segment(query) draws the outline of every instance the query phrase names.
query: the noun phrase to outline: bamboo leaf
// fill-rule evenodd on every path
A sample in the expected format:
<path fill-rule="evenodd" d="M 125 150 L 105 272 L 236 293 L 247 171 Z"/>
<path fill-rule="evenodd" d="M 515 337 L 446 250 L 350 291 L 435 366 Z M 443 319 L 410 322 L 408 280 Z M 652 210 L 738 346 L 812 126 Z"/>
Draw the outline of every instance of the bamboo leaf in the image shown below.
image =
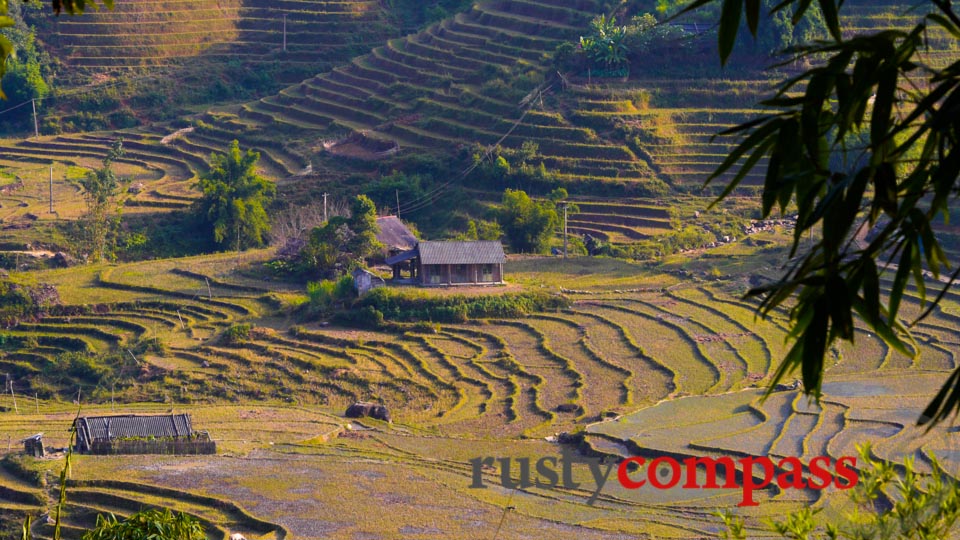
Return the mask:
<path fill-rule="evenodd" d="M 721 64 L 725 65 L 734 47 L 740 23 L 742 10 L 742 5 L 741 0 L 723 0 L 721 11 L 720 23 L 718 31 L 718 42 Z"/>
<path fill-rule="evenodd" d="M 823 17 L 829 31 L 834 39 L 838 42 L 842 41 L 842 34 L 840 28 L 839 15 L 837 6 L 834 0 L 819 0 L 819 3 Z M 793 24 L 797 24 L 800 20 L 795 20 Z"/>

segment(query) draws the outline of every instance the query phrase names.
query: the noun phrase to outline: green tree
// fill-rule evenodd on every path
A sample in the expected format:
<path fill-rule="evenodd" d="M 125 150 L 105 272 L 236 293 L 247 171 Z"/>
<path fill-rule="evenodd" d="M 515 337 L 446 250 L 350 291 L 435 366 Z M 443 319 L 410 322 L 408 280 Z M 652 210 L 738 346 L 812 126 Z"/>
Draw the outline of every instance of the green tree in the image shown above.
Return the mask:
<path fill-rule="evenodd" d="M 379 228 L 376 222 L 375 204 L 366 195 L 359 195 L 352 201 L 350 217 L 335 216 L 323 225 L 313 229 L 306 245 L 301 249 L 299 266 L 306 273 L 330 277 L 343 273 L 363 264 L 363 259 L 371 256 L 381 249 L 382 245 L 376 238 Z"/>
<path fill-rule="evenodd" d="M 113 0 L 100 0 L 99 5 L 96 0 L 51 0 L 51 7 L 57 15 L 64 11 L 72 15 L 80 14 L 88 7 L 98 10 L 100 5 L 113 10 Z M 0 34 L 0 80 L 2 80 L 8 69 L 8 60 L 15 55 L 19 45 L 15 39 L 11 40 L 9 35 Z M 12 2 L 1 0 L 0 5 L 0 30 L 5 29 L 16 28 L 17 20 L 10 16 Z M 8 99 L 4 91 L 0 87 L 0 99 Z M 18 5 L 12 9 L 18 9 Z"/>
<path fill-rule="evenodd" d="M 200 220 L 210 228 L 215 242 L 222 247 L 232 247 L 237 250 L 264 245 L 264 237 L 270 230 L 270 223 L 266 210 L 276 193 L 275 185 L 257 173 L 256 166 L 261 154 L 249 150 L 241 152 L 238 141 L 234 139 L 227 154 L 212 154 L 209 170 L 202 175 L 195 186 L 202 191 L 202 197 L 195 203 Z"/>
<path fill-rule="evenodd" d="M 560 219 L 557 213 L 555 204 L 552 200 L 542 201 L 533 201 L 524 191 L 508 189 L 503 193 L 502 206 L 499 212 L 499 221 L 508 240 L 515 251 L 539 253 L 545 251 L 552 236 L 560 224 Z"/>
<path fill-rule="evenodd" d="M 353 235 L 344 247 L 357 258 L 366 258 L 371 256 L 382 248 L 382 244 L 376 238 L 379 228 L 377 221 L 376 206 L 370 198 L 364 195 L 359 195 L 354 199 L 351 209 L 351 216 L 347 223 Z"/>
<path fill-rule="evenodd" d="M 923 57 L 929 33 L 954 47 L 960 42 L 960 18 L 949 0 L 928 0 L 911 11 L 913 26 L 852 35 L 840 26 L 842 0 L 816 0 L 829 33 L 829 40 L 798 47 L 789 61 L 802 60 L 814 66 L 783 82 L 773 97 L 763 103 L 778 110 L 726 131 L 743 139 L 709 179 L 714 180 L 731 169 L 737 172 L 720 197 L 728 195 L 763 157 L 769 158 L 762 195 L 762 215 L 767 218 L 776 206 L 782 211 L 795 202 L 798 215 L 792 252 L 799 255 L 780 281 L 749 291 L 750 295 L 762 296 L 761 313 L 766 314 L 791 299 L 792 346 L 775 375 L 776 381 L 799 366 L 802 370 L 805 390 L 819 397 L 826 351 L 838 340 L 854 341 L 854 313 L 895 350 L 912 357 L 920 353 L 908 327 L 927 316 L 960 274 L 960 268 L 952 272 L 948 283 L 929 295 L 925 271 L 937 277 L 952 268 L 932 227 L 934 220 L 946 218 L 957 197 L 960 177 L 960 60 L 943 67 L 928 64 Z M 743 18 L 752 34 L 757 35 L 762 3 L 749 0 L 723 0 L 720 13 L 719 51 L 722 64 L 730 57 Z M 919 419 L 921 424 L 935 424 L 960 410 L 960 368 L 952 374 Z M 908 325 L 899 310 L 905 288 L 912 279 L 925 311 Z M 795 22 L 811 8 L 811 1 L 787 0 L 774 7 L 775 12 L 791 10 Z M 878 258 L 896 271 L 886 299 L 880 293 L 881 266 Z M 857 164 L 851 170 L 831 166 L 831 156 L 839 153 L 853 158 L 841 162 Z M 821 233 L 811 247 L 801 247 L 800 239 L 814 231 Z M 862 243 L 852 240 L 856 233 L 872 229 L 872 240 Z M 846 146 L 851 135 L 862 136 L 864 144 L 854 149 Z M 695 0 L 688 9 L 700 9 L 718 0 Z"/>
<path fill-rule="evenodd" d="M 580 36 L 580 46 L 595 65 L 601 65 L 608 68 L 619 68 L 627 62 L 628 49 L 625 43 L 626 33 L 626 26 L 617 26 L 615 17 L 611 17 L 601 14 L 592 20 L 590 26 L 590 33 L 586 36 Z"/>
<path fill-rule="evenodd" d="M 49 74 L 47 68 L 51 63 L 49 56 L 38 49 L 32 28 L 25 23 L 23 15 L 24 9 L 38 9 L 31 4 L 11 1 L 8 5 L 10 18 L 14 24 L 3 29 L 0 33 L 7 38 L 16 52 L 16 57 L 9 59 L 7 73 L 3 80 L 3 86 L 8 102 L 2 108 L 10 108 L 25 104 L 34 99 L 41 100 L 49 95 L 50 89 L 47 80 Z M 12 128 L 21 129 L 32 125 L 32 107 L 20 106 L 9 111 L 2 117 L 3 123 Z M 35 103 L 39 109 L 42 105 L 42 101 Z"/>
<path fill-rule="evenodd" d="M 457 236 L 457 240 L 472 241 L 482 240 L 487 241 L 497 241 L 501 239 L 503 235 L 503 231 L 499 223 L 482 220 L 476 221 L 471 219 L 468 224 L 468 228 L 466 232 Z"/>
<path fill-rule="evenodd" d="M 104 159 L 101 168 L 88 172 L 86 176 L 79 180 L 87 206 L 87 212 L 81 219 L 80 224 L 91 262 L 98 262 L 111 257 L 120 225 L 122 206 L 117 200 L 127 179 L 118 178 L 112 170 L 112 163 L 123 155 L 122 139 L 117 139 Z"/>
<path fill-rule="evenodd" d="M 185 513 L 174 513 L 167 509 L 147 509 L 136 513 L 121 521 L 111 514 L 110 516 L 98 515 L 96 527 L 84 534 L 81 540 L 206 540 L 206 534 L 203 527 L 197 519 Z"/>

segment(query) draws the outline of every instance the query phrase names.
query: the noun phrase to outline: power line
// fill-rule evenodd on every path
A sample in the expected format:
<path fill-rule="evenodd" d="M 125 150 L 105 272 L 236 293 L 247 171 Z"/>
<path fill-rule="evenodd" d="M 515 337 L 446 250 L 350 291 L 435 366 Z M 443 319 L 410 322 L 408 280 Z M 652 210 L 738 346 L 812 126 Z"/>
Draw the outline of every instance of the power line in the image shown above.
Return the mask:
<path fill-rule="evenodd" d="M 448 187 L 457 181 L 465 178 L 485 160 L 490 157 L 494 150 L 507 138 L 508 138 L 523 121 L 535 104 L 535 100 L 532 99 L 528 101 L 527 106 L 522 115 L 513 124 L 507 131 L 495 144 L 488 146 L 486 151 L 482 157 L 456 177 L 440 185 L 417 198 L 407 203 L 405 207 L 398 209 L 398 215 L 401 211 L 405 214 L 417 211 L 430 206 L 434 204 Z M 542 96 L 543 91 L 549 91 L 552 85 L 536 93 Z"/>
<path fill-rule="evenodd" d="M 28 105 L 32 103 L 32 100 L 28 101 L 26 101 L 18 105 L 0 111 L 0 115 L 5 113 L 19 108 Z"/>

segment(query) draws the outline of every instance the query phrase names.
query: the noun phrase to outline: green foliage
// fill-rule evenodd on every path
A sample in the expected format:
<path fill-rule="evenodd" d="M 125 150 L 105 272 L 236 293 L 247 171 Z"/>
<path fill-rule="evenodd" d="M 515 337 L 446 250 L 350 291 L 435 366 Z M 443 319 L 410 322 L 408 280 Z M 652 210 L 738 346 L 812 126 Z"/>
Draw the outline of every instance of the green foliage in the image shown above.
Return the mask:
<path fill-rule="evenodd" d="M 424 195 L 424 185 L 428 180 L 419 174 L 408 175 L 399 171 L 367 184 L 363 189 L 363 194 L 369 197 L 377 207 L 390 209 L 395 211 L 398 198 L 402 202 L 421 200 Z"/>
<path fill-rule="evenodd" d="M 51 373 L 64 374 L 76 380 L 81 381 L 94 385 L 100 384 L 102 380 L 110 373 L 110 370 L 100 363 L 97 358 L 80 352 L 69 352 L 58 355 L 55 359 L 50 368 Z"/>
<path fill-rule="evenodd" d="M 363 259 L 371 256 L 380 250 L 382 246 L 376 238 L 379 228 L 376 222 L 376 210 L 373 201 L 365 195 L 359 195 L 353 200 L 350 217 L 335 216 L 322 226 L 314 228 L 306 244 L 301 250 L 297 264 L 301 271 L 310 275 L 333 276 L 350 271 L 354 268 L 363 265 Z"/>
<path fill-rule="evenodd" d="M 112 514 L 108 516 L 98 515 L 96 527 L 82 536 L 82 540 L 206 540 L 206 534 L 200 522 L 186 513 L 174 513 L 169 509 L 147 509 L 136 513 L 121 522 Z"/>
<path fill-rule="evenodd" d="M 385 287 L 375 289 L 354 303 L 349 310 L 337 315 L 337 321 L 360 326 L 376 328 L 383 325 L 384 321 L 397 322 L 422 322 L 459 323 L 478 318 L 514 318 L 527 314 L 569 307 L 569 300 L 563 297 L 540 292 L 507 293 L 477 296 L 449 295 L 437 296 L 421 291 L 402 291 Z"/>
<path fill-rule="evenodd" d="M 503 236 L 503 231 L 499 223 L 482 220 L 470 220 L 468 224 L 468 228 L 466 232 L 456 236 L 455 240 L 470 241 L 484 240 L 487 241 L 499 241 Z"/>
<path fill-rule="evenodd" d="M 910 29 L 878 31 L 849 37 L 841 30 L 838 0 L 818 1 L 831 40 L 799 48 L 795 57 L 815 66 L 785 81 L 766 105 L 780 110 L 727 131 L 743 138 L 710 179 L 742 165 L 720 198 L 729 194 L 761 159 L 768 158 L 762 201 L 763 217 L 796 201 L 798 217 L 792 252 L 800 251 L 800 238 L 815 230 L 823 234 L 777 282 L 750 291 L 751 295 L 762 296 L 761 313 L 767 314 L 795 296 L 791 319 L 793 344 L 775 375 L 775 381 L 801 366 L 805 391 L 819 396 L 826 352 L 837 340 L 854 341 L 854 312 L 892 348 L 910 357 L 919 352 L 898 312 L 903 294 L 911 275 L 927 316 L 958 275 L 929 303 L 924 272 L 937 276 L 951 267 L 931 224 L 955 202 L 960 171 L 960 127 L 956 122 L 956 103 L 960 102 L 960 63 L 943 68 L 926 65 L 922 58 L 927 33 L 936 28 L 946 31 L 945 39 L 960 43 L 960 18 L 950 3 L 931 0 Z M 720 21 L 720 59 L 726 61 L 740 27 L 743 9 L 752 34 L 757 32 L 760 2 L 724 1 Z M 960 370 L 956 370 L 925 411 L 919 423 L 937 423 L 960 409 Z M 887 301 L 879 295 L 880 267 L 877 258 L 896 265 L 896 272 Z M 860 164 L 851 171 L 831 168 L 831 154 L 865 155 L 865 160 L 841 160 Z M 811 3 L 793 0 L 778 4 L 776 11 L 793 10 L 793 21 L 805 15 Z M 846 146 L 848 134 L 869 133 L 866 144 L 853 149 Z M 859 230 L 876 230 L 865 247 L 848 239 Z M 701 0 L 690 6 L 694 8 L 717 2 Z"/>
<path fill-rule="evenodd" d="M 472 4 L 472 0 L 434 0 L 430 1 L 418 0 L 388 0 L 384 3 L 389 9 L 389 14 L 397 20 L 399 26 L 412 30 L 444 19 L 459 11 L 469 8 Z"/>
<path fill-rule="evenodd" d="M 770 530 L 783 538 L 795 540 L 930 540 L 955 537 L 956 523 L 960 516 L 960 484 L 946 473 L 935 457 L 931 459 L 932 472 L 928 475 L 917 471 L 912 456 L 905 459 L 902 469 L 893 463 L 873 459 L 869 443 L 859 447 L 862 464 L 858 483 L 851 491 L 851 500 L 858 505 L 858 511 L 835 523 L 821 523 L 818 517 L 820 509 L 805 508 L 788 514 L 785 520 L 769 522 Z M 728 512 L 718 513 L 726 528 L 721 533 L 721 538 L 742 540 L 748 538 L 743 519 Z M 887 493 L 895 494 L 891 502 Z"/>
<path fill-rule="evenodd" d="M 319 282 L 309 282 L 306 288 L 308 299 L 307 308 L 311 314 L 326 314 L 338 304 L 342 304 L 347 301 L 355 297 L 354 282 L 353 276 L 346 275 L 336 280 L 326 280 Z"/>
<path fill-rule="evenodd" d="M 8 280 L 0 280 L 0 317 L 7 318 L 17 318 L 34 313 L 37 307 L 29 292 L 29 288 Z M 0 348 L 4 343 L 0 338 Z"/>
<path fill-rule="evenodd" d="M 251 324 L 235 324 L 227 328 L 223 333 L 223 338 L 226 344 L 231 345 L 237 345 L 249 341 L 252 328 Z"/>
<path fill-rule="evenodd" d="M 627 34 L 626 26 L 617 26 L 615 17 L 611 17 L 601 14 L 592 20 L 590 26 L 590 33 L 586 36 L 580 36 L 580 46 L 595 68 L 601 66 L 611 69 L 616 69 L 627 63 L 628 49 L 625 41 Z"/>
<path fill-rule="evenodd" d="M 122 205 L 116 202 L 127 179 L 118 178 L 112 170 L 112 163 L 123 155 L 122 138 L 113 141 L 110 151 L 104 159 L 101 168 L 88 172 L 86 176 L 79 180 L 88 210 L 81 220 L 81 240 L 91 262 L 97 262 L 113 258 L 116 239 L 119 232 L 122 209 Z"/>
<path fill-rule="evenodd" d="M 214 241 L 223 248 L 232 247 L 237 250 L 264 245 L 264 237 L 270 230 L 270 223 L 266 210 L 276 194 L 275 185 L 257 173 L 256 166 L 261 154 L 249 150 L 241 152 L 238 141 L 234 139 L 227 154 L 212 154 L 210 169 L 202 175 L 195 186 L 202 191 L 202 195 L 195 205 L 202 222 L 211 230 Z"/>
<path fill-rule="evenodd" d="M 539 253 L 546 250 L 550 240 L 560 223 L 560 219 L 554 201 L 533 201 L 524 191 L 508 189 L 503 194 L 502 207 L 499 211 L 498 219 L 508 240 L 515 251 L 530 253 Z"/>
<path fill-rule="evenodd" d="M 0 77 L 2 84 L 0 91 L 0 99 L 9 100 L 4 108 L 24 103 L 33 99 L 46 97 L 49 93 L 49 87 L 45 79 L 50 75 L 47 67 L 50 63 L 49 56 L 39 51 L 36 46 L 33 29 L 25 24 L 22 13 L 24 9 L 37 9 L 32 4 L 5 1 L 0 4 Z M 30 118 L 32 110 L 26 106 L 10 112 L 13 113 L 3 120 L 8 123 L 12 118 L 14 125 Z"/>
<path fill-rule="evenodd" d="M 626 34 L 624 43 L 628 50 L 628 55 L 631 63 L 640 63 L 648 60 L 648 55 L 668 49 L 674 54 L 679 50 L 687 49 L 689 34 L 679 25 L 658 22 L 654 15 L 646 13 L 641 15 L 634 16 L 626 27 Z"/>

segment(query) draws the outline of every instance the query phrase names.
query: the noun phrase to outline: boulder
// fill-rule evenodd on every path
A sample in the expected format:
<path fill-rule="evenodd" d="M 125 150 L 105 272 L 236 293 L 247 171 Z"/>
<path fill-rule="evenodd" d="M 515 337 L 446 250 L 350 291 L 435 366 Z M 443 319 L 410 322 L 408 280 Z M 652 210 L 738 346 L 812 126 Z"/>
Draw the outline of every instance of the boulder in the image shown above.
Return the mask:
<path fill-rule="evenodd" d="M 391 422 L 389 410 L 385 406 L 377 404 L 365 402 L 356 402 L 346 410 L 345 416 L 349 418 L 357 418 L 368 417 L 388 422 Z"/>
<path fill-rule="evenodd" d="M 71 256 L 64 252 L 61 251 L 56 253 L 52 259 L 52 263 L 57 267 L 69 267 L 75 265 L 77 261 Z"/>

